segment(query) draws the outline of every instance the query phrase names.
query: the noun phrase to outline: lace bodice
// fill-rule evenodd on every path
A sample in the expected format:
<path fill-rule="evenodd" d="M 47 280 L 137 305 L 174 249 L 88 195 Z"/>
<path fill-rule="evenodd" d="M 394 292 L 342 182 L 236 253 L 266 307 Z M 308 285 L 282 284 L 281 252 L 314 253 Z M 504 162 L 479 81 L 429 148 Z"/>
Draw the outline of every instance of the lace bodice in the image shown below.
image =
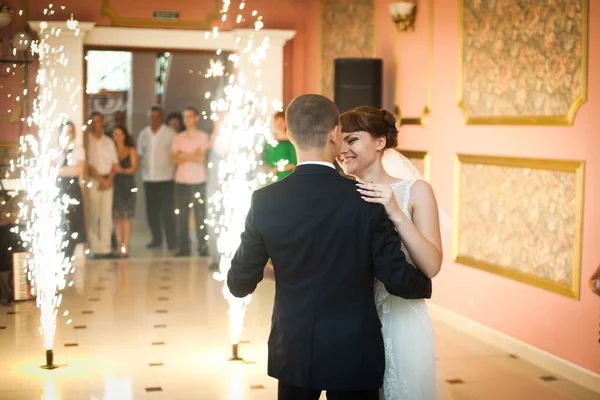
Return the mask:
<path fill-rule="evenodd" d="M 413 185 L 417 180 L 411 180 L 405 179 L 391 185 L 393 191 L 395 195 L 396 199 L 402 210 L 408 218 L 412 221 L 412 217 L 410 213 L 408 208 L 410 199 L 410 192 Z"/>
<path fill-rule="evenodd" d="M 397 201 L 401 208 L 403 212 L 412 223 L 412 215 L 410 214 L 409 207 L 410 195 L 411 189 L 416 180 L 403 180 L 391 185 L 391 186 Z M 405 254 L 409 262 L 412 263 L 412 261 L 405 248 L 402 242 L 402 250 Z"/>
<path fill-rule="evenodd" d="M 412 217 L 409 210 L 410 193 L 412 186 L 417 180 L 407 180 L 405 179 L 391 185 L 393 191 L 397 201 L 401 209 L 410 221 L 412 222 Z M 377 306 L 379 312 L 386 312 L 382 309 L 385 299 L 389 294 L 382 283 L 376 280 L 375 285 L 375 298 Z M 401 250 L 404 254 L 408 262 L 412 264 L 412 261 L 405 247 L 404 242 L 401 245 Z"/>

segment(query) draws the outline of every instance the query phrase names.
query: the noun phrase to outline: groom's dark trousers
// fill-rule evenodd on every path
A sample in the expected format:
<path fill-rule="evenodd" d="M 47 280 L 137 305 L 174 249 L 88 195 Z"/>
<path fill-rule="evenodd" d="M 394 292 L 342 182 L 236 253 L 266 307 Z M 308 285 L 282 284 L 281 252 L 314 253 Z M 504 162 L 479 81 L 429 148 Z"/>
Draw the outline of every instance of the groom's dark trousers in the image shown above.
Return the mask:
<path fill-rule="evenodd" d="M 391 294 L 410 299 L 426 298 L 431 296 L 431 281 L 407 262 L 401 250 L 400 238 L 381 205 L 368 203 L 361 199 L 354 182 L 339 175 L 336 170 L 325 165 L 301 164 L 285 179 L 256 191 L 253 195 L 240 245 L 233 259 L 228 274 L 227 285 L 234 296 L 243 297 L 253 292 L 263 277 L 263 270 L 269 257 L 273 263 L 276 289 L 270 336 L 268 340 L 268 374 L 279 380 L 279 400 L 316 399 L 315 395 L 326 389 L 329 399 L 371 399 L 382 385 L 385 363 L 383 342 L 374 297 L 373 285 L 375 278 L 382 282 Z"/>
<path fill-rule="evenodd" d="M 301 388 L 279 381 L 278 388 L 278 399 L 293 400 L 319 400 L 322 390 L 305 388 Z M 354 391 L 327 391 L 327 400 L 379 400 L 379 390 L 375 389 L 370 390 Z"/>

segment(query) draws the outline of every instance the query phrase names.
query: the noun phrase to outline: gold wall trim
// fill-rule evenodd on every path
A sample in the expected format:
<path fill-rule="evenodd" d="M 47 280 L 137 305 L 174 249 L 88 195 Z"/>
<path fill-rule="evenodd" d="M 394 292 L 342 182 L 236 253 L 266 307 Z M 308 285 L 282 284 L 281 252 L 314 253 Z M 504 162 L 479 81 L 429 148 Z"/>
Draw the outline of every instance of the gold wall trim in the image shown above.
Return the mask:
<path fill-rule="evenodd" d="M 372 0 L 373 6 L 373 41 L 372 58 L 376 58 L 377 56 L 377 0 Z M 383 75 L 383 70 L 382 72 L 382 77 Z M 382 92 L 382 97 L 383 95 L 383 90 Z"/>
<path fill-rule="evenodd" d="M 426 103 L 420 116 L 413 117 L 403 116 L 399 104 L 395 104 L 394 111 L 401 125 L 419 125 L 424 126 L 431 111 L 432 107 L 433 63 L 434 54 L 433 37 L 434 32 L 433 21 L 433 0 L 427 0 L 428 24 L 427 62 L 426 95 Z M 400 103 L 398 95 L 399 89 L 399 74 L 400 64 L 399 60 L 400 48 L 400 38 L 403 33 L 396 29 L 394 48 L 394 60 L 395 64 L 394 81 L 394 102 Z"/>
<path fill-rule="evenodd" d="M 580 95 L 574 100 L 570 107 L 567 115 L 561 116 L 491 116 L 487 117 L 477 116 L 470 116 L 462 98 L 463 94 L 463 66 L 464 44 L 464 0 L 460 0 L 459 5 L 459 39 L 458 98 L 458 106 L 463 114 L 466 125 L 559 125 L 573 125 L 576 114 L 579 109 L 587 100 L 588 53 L 589 7 L 589 0 L 581 0 L 582 6 L 582 45 L 581 68 L 581 80 L 582 86 Z"/>
<path fill-rule="evenodd" d="M 454 244 L 453 248 L 454 262 L 489 272 L 574 299 L 579 299 L 580 293 L 582 242 L 583 226 L 585 165 L 584 161 L 557 160 L 525 158 L 502 157 L 479 155 L 457 154 L 455 165 L 454 231 Z M 459 254 L 460 250 L 461 181 L 461 168 L 462 164 L 470 164 L 556 171 L 576 174 L 575 213 L 575 223 L 573 243 L 572 274 L 571 285 L 566 285 L 492 263 L 465 255 Z"/>
<path fill-rule="evenodd" d="M 101 13 L 106 16 L 111 20 L 112 25 L 119 26 L 130 26 L 160 28 L 178 28 L 189 29 L 208 30 L 212 28 L 212 23 L 220 17 L 220 11 L 219 0 L 212 0 L 213 7 L 209 13 L 201 21 L 176 21 L 156 20 L 152 18 L 132 18 L 119 16 L 115 10 L 110 5 L 110 0 L 102 0 L 101 7 Z"/>
<path fill-rule="evenodd" d="M 317 49 L 318 53 L 316 58 L 317 62 L 316 66 L 317 70 L 317 93 L 322 95 L 323 90 L 322 77 L 322 71 L 323 55 L 322 57 L 323 49 L 323 19 L 322 17 L 324 8 L 324 4 L 325 0 L 319 0 L 318 5 L 318 14 L 317 27 L 318 31 L 317 40 Z"/>
<path fill-rule="evenodd" d="M 10 161 L 11 160 L 5 158 L 5 156 L 10 155 L 11 149 L 17 150 L 16 151 L 16 155 L 18 156 L 19 149 L 20 143 L 18 142 L 0 142 L 0 162 L 5 163 Z"/>
<path fill-rule="evenodd" d="M 430 156 L 429 152 L 425 151 L 420 151 L 406 150 L 398 149 L 396 150 L 410 160 L 413 159 L 418 159 L 423 161 L 424 165 L 424 170 L 422 173 L 423 177 L 426 181 L 430 181 Z"/>
<path fill-rule="evenodd" d="M 14 109 L 12 109 L 10 114 L 0 115 L 0 123 L 13 123 L 20 122 L 22 117 L 26 112 L 27 108 L 24 103 L 28 100 L 27 96 L 22 95 L 21 101 L 21 105 Z M 24 86 L 23 82 L 21 85 Z"/>

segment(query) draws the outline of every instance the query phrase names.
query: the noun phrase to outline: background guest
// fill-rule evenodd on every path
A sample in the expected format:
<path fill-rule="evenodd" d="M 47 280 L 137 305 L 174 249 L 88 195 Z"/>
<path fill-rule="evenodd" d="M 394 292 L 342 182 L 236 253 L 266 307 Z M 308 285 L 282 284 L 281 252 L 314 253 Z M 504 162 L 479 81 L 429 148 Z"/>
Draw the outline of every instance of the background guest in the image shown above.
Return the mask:
<path fill-rule="evenodd" d="M 174 250 L 177 245 L 177 241 L 175 225 L 174 202 L 174 181 L 175 167 L 171 160 L 171 149 L 176 133 L 172 128 L 164 124 L 162 109 L 154 105 L 149 112 L 150 125 L 141 131 L 138 140 L 138 153 L 142 160 L 142 176 L 144 183 L 147 217 L 152 237 L 151 241 L 146 247 L 151 248 L 158 248 L 162 246 L 163 231 L 169 250 Z"/>
<path fill-rule="evenodd" d="M 210 144 L 209 134 L 198 129 L 197 124 L 200 119 L 199 111 L 192 107 L 187 107 L 183 113 L 186 130 L 176 136 L 172 148 L 172 162 L 178 166 L 175 176 L 180 228 L 179 233 L 179 251 L 175 256 L 187 256 L 191 255 L 190 248 L 189 225 L 189 211 L 190 207 L 194 208 L 195 228 L 198 243 L 199 256 L 208 256 L 208 250 L 206 241 L 205 214 L 206 183 L 207 179 L 206 157 Z"/>
<path fill-rule="evenodd" d="M 111 256 L 111 231 L 112 213 L 114 168 L 118 163 L 118 159 L 114 141 L 104 133 L 104 119 L 102 114 L 95 112 L 92 116 L 92 132 L 88 146 L 88 156 L 89 160 L 88 169 L 90 177 L 88 216 L 89 221 L 88 232 L 91 250 L 94 258 L 105 258 Z"/>
<path fill-rule="evenodd" d="M 288 138 L 285 119 L 285 112 L 281 111 L 276 113 L 274 117 L 274 125 L 275 129 L 273 137 L 277 142 L 275 143 L 266 143 L 262 156 L 262 159 L 267 168 L 268 173 L 272 174 L 273 178 L 272 181 L 277 181 L 282 179 L 289 175 L 294 169 L 297 163 L 296 154 L 295 150 Z"/>
<path fill-rule="evenodd" d="M 173 129 L 176 133 L 180 133 L 181 132 L 185 129 L 181 112 L 173 112 L 169 114 L 168 115 L 166 119 L 166 124 Z"/>
<path fill-rule="evenodd" d="M 210 148 L 208 154 L 206 193 L 206 199 L 210 201 L 210 199 L 220 188 L 218 173 L 218 167 L 220 162 L 225 159 L 229 150 L 227 141 L 224 136 L 222 127 L 224 126 L 227 113 L 223 111 L 219 113 L 218 120 L 214 121 L 213 130 L 210 139 Z M 209 266 L 210 269 L 215 270 L 219 269 L 220 257 L 217 244 L 218 234 L 214 231 L 218 226 L 218 222 L 222 214 L 222 210 L 217 211 L 217 207 L 209 207 L 213 210 L 207 217 L 214 221 L 214 225 L 210 231 L 208 241 L 208 249 L 211 260 Z"/>
<path fill-rule="evenodd" d="M 64 226 L 68 243 L 64 250 L 65 258 L 71 258 L 74 256 L 76 245 L 85 243 L 87 239 L 84 215 L 84 209 L 83 196 L 81 185 L 86 164 L 85 159 L 85 153 L 82 147 L 76 145 L 76 133 L 74 124 L 69 121 L 62 128 L 61 139 L 61 144 L 64 149 L 64 158 L 59 173 L 58 184 L 61 198 L 66 194 L 69 202 L 65 213 Z"/>
<path fill-rule="evenodd" d="M 133 174 L 138 170 L 138 157 L 133 140 L 124 126 L 117 126 L 113 132 L 113 138 L 116 144 L 119 162 L 115 167 L 113 213 L 114 225 L 119 254 L 123 257 L 129 257 L 130 241 L 132 229 L 131 220 L 135 215 L 136 199 L 135 182 Z"/>

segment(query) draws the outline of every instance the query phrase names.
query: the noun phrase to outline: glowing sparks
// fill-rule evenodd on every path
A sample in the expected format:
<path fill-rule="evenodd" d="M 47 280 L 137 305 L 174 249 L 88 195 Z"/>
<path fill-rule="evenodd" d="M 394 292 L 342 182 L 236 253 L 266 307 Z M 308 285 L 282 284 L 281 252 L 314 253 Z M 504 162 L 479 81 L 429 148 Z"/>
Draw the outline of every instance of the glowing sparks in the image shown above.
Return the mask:
<path fill-rule="evenodd" d="M 252 192 L 266 182 L 264 175 L 257 172 L 264 141 L 270 138 L 270 100 L 260 95 L 261 86 L 260 82 L 253 87 L 247 83 L 245 76 L 255 75 L 266 56 L 269 43 L 268 38 L 257 45 L 251 35 L 244 44 L 239 36 L 235 41 L 240 48 L 240 53 L 229 55 L 228 60 L 235 71 L 239 68 L 242 57 L 247 61 L 244 66 L 244 72 L 238 71 L 229 75 L 224 91 L 225 98 L 211 102 L 212 113 L 211 119 L 219 121 L 219 140 L 228 143 L 227 154 L 218 166 L 218 178 L 221 189 L 208 199 L 208 217 L 207 224 L 218 237 L 217 246 L 220 255 L 219 272 L 215 273 L 215 279 L 225 281 L 235 252 L 240 244 L 240 235 L 243 230 Z M 223 285 L 223 295 L 229 303 L 229 312 L 231 344 L 239 343 L 244 323 L 244 317 L 252 296 L 241 299 L 235 297 L 229 292 L 227 285 Z M 226 14 L 229 8 L 230 1 L 223 1 L 222 14 Z M 236 23 L 244 21 L 242 14 L 237 14 Z M 255 29 L 259 30 L 264 26 L 255 20 Z M 240 11 L 246 7 L 243 1 L 240 5 Z M 254 10 L 251 16 L 256 17 L 258 13 Z"/>
<path fill-rule="evenodd" d="M 218 177 L 220 190 L 208 199 L 207 224 L 218 237 L 217 245 L 220 256 L 219 271 L 213 276 L 220 281 L 225 281 L 231 265 L 231 261 L 240 243 L 240 235 L 244 229 L 245 220 L 253 191 L 266 182 L 265 176 L 257 171 L 264 141 L 270 138 L 270 115 L 272 111 L 268 105 L 279 102 L 260 95 L 261 84 L 259 79 L 255 86 L 249 85 L 246 76 L 256 76 L 261 63 L 265 58 L 269 44 L 268 38 L 257 44 L 251 35 L 244 44 L 239 36 L 236 41 L 240 52 L 228 55 L 228 61 L 235 72 L 229 73 L 224 91 L 225 98 L 214 100 L 211 104 L 212 113 L 211 119 L 219 122 L 219 142 L 228 144 L 226 154 L 218 166 Z M 246 309 L 251 300 L 251 295 L 241 299 L 233 297 L 225 284 L 222 292 L 229 305 L 231 344 L 239 344 Z M 221 12 L 223 21 L 227 20 L 230 2 L 224 0 Z M 264 26 L 256 10 L 251 15 L 256 18 L 254 25 L 256 30 L 260 30 Z M 216 71 L 211 59 L 211 67 L 206 75 L 221 76 L 221 70 Z M 244 21 L 244 16 L 240 13 L 235 17 L 238 24 Z M 245 62 L 243 72 L 237 71 L 243 58 Z M 240 2 L 240 11 L 245 9 L 245 2 Z M 215 26 L 213 34 L 218 31 Z"/>
<path fill-rule="evenodd" d="M 37 85 L 35 91 L 38 97 L 34 100 L 32 115 L 26 119 L 31 132 L 21 137 L 19 162 L 22 168 L 21 177 L 26 182 L 27 192 L 27 202 L 20 204 L 19 218 L 26 222 L 25 229 L 19 232 L 25 248 L 31 255 L 28 260 L 28 275 L 34 288 L 37 305 L 40 309 L 40 332 L 44 338 L 44 347 L 48 350 L 53 348 L 53 342 L 56 329 L 56 319 L 62 300 L 61 290 L 67 286 L 66 276 L 71 269 L 70 260 L 65 258 L 63 252 L 70 239 L 62 229 L 62 223 L 65 209 L 74 201 L 65 195 L 61 196 L 57 184 L 58 174 L 62 163 L 63 151 L 60 144 L 59 131 L 67 116 L 57 110 L 57 95 L 66 91 L 76 95 L 80 88 L 70 88 L 70 78 L 57 74 L 57 70 L 68 64 L 62 47 L 54 47 L 51 39 L 60 35 L 61 31 L 53 29 L 49 33 L 44 31 L 49 27 L 47 23 L 41 22 L 40 40 L 31 43 L 31 53 L 39 59 L 39 67 L 36 80 Z M 63 315 L 68 316 L 68 310 Z"/>
<path fill-rule="evenodd" d="M 221 61 L 222 60 L 219 60 L 215 61 L 211 59 L 209 62 L 210 66 L 205 76 L 206 78 L 213 77 L 219 77 L 223 76 L 225 71 L 225 67 Z M 217 52 L 218 56 L 221 52 L 222 51 L 218 50 Z"/>

